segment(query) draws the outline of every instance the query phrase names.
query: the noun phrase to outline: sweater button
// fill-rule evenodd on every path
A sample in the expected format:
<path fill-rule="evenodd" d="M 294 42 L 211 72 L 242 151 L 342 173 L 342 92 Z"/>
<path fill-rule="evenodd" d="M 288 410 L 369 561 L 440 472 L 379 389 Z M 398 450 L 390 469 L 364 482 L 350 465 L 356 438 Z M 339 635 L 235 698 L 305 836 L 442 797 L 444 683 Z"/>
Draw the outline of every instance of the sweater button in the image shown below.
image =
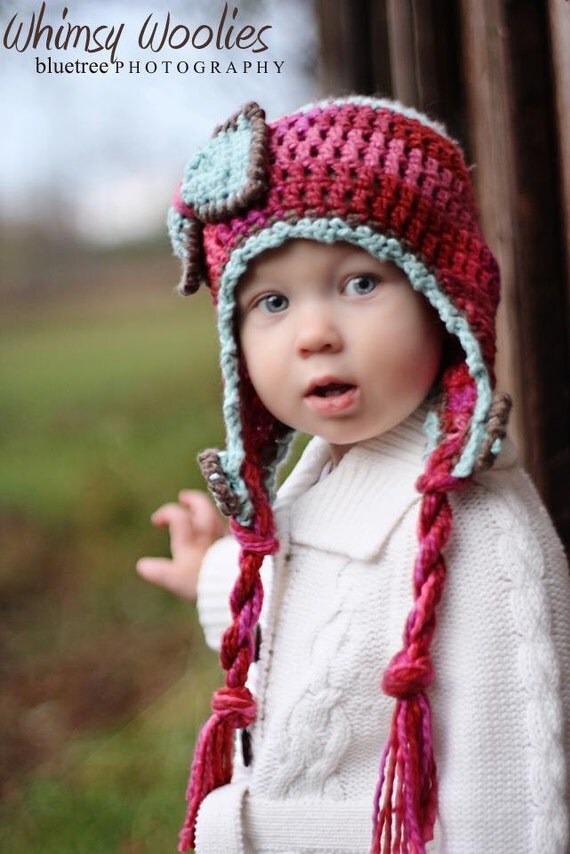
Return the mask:
<path fill-rule="evenodd" d="M 255 639 L 254 660 L 256 663 L 259 659 L 260 655 L 260 651 L 262 640 L 262 635 L 261 628 L 259 624 L 257 624 L 255 630 Z"/>
<path fill-rule="evenodd" d="M 253 756 L 252 754 L 251 735 L 248 729 L 245 728 L 241 730 L 241 746 L 243 763 L 245 767 L 249 767 L 251 764 Z"/>

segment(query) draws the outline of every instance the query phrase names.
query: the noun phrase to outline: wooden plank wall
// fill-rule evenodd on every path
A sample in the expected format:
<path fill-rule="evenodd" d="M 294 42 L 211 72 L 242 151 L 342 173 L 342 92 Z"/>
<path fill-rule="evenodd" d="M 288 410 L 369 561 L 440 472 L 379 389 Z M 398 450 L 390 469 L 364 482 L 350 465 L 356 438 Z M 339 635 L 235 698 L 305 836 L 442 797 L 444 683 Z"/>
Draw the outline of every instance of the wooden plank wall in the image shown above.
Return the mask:
<path fill-rule="evenodd" d="M 568 549 L 570 541 L 570 0 L 356 0 L 315 0 L 322 33 L 322 84 L 326 94 L 356 92 L 389 94 L 442 120 L 462 143 L 472 164 L 483 230 L 501 265 L 503 294 L 499 318 L 498 386 L 510 392 L 515 400 L 510 430 Z"/>

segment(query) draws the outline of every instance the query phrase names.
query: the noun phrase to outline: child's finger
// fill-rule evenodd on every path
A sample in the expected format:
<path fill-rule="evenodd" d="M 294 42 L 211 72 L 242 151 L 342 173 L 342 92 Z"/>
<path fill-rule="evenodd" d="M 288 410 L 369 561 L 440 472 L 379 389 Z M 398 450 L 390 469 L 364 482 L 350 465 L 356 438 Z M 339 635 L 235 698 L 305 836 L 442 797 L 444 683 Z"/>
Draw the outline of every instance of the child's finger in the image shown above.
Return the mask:
<path fill-rule="evenodd" d="M 143 557 L 137 561 L 136 566 L 137 573 L 144 579 L 177 595 L 193 601 L 195 597 L 195 581 L 180 571 L 179 566 L 171 560 L 164 558 Z"/>
<path fill-rule="evenodd" d="M 180 503 L 187 508 L 195 512 L 206 511 L 214 509 L 212 502 L 208 495 L 203 491 L 199 490 L 194 490 L 184 489 L 179 492 L 178 497 Z"/>
<path fill-rule="evenodd" d="M 213 503 L 205 492 L 197 490 L 181 490 L 178 496 L 181 505 L 190 510 L 196 529 L 205 532 L 210 532 L 216 536 L 222 536 L 225 530 L 223 522 Z"/>
<path fill-rule="evenodd" d="M 161 506 L 151 514 L 151 520 L 154 525 L 159 526 L 168 526 L 174 523 L 185 521 L 189 523 L 190 519 L 188 511 L 176 503 L 171 502 Z"/>

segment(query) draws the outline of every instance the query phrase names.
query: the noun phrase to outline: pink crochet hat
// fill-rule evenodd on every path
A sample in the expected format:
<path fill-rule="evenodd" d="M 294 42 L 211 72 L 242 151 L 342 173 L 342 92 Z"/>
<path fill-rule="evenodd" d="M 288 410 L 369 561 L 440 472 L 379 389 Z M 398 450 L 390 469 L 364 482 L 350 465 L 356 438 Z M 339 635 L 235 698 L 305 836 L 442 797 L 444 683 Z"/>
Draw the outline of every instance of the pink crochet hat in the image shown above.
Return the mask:
<path fill-rule="evenodd" d="M 502 443 L 510 402 L 506 396 L 494 396 L 495 316 L 499 298 L 499 270 L 481 234 L 468 171 L 461 151 L 442 125 L 393 101 L 355 96 L 308 105 L 267 125 L 262 108 L 250 103 L 215 130 L 213 138 L 190 160 L 168 216 L 174 250 L 184 263 L 181 293 L 193 293 L 202 281 L 210 287 L 217 309 L 224 387 L 225 451 L 205 451 L 200 458 L 204 473 L 221 510 L 232 518 L 232 530 L 242 546 L 239 577 L 231 598 L 233 622 L 223 639 L 221 658 L 226 674 L 226 686 L 214 695 L 213 712 L 198 741 L 189 790 L 189 812 L 181 838 L 181 851 L 192 845 L 197 808 L 208 792 L 231 779 L 232 731 L 250 726 L 255 717 L 255 701 L 245 685 L 262 598 L 259 568 L 264 556 L 277 550 L 271 507 L 274 496 L 276 468 L 288 449 L 292 433 L 264 408 L 248 378 L 235 335 L 236 285 L 250 262 L 261 253 L 296 238 L 355 244 L 379 259 L 395 262 L 436 310 L 457 345 L 443 373 L 438 403 L 426 421 L 430 454 L 416 488 L 423 494 L 419 531 L 419 548 L 414 574 L 415 605 L 407 620 L 402 646 L 384 675 L 383 690 L 396 698 L 392 729 L 382 758 L 371 833 L 372 852 L 421 852 L 432 835 L 437 799 L 437 780 L 431 742 L 431 714 L 427 692 L 432 676 L 430 645 L 445 575 L 443 549 L 452 529 L 448 493 L 465 485 L 476 470 L 491 464 Z"/>

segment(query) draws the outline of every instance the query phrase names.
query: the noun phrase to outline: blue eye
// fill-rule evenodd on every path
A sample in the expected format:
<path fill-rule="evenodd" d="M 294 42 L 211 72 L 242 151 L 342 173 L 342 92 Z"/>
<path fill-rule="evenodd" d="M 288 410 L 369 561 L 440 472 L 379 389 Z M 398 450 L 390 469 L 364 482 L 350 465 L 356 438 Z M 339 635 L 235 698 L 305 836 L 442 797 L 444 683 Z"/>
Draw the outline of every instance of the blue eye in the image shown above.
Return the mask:
<path fill-rule="evenodd" d="M 349 278 L 344 287 L 344 292 L 350 295 L 366 295 L 372 293 L 378 285 L 378 281 L 376 277 L 371 275 L 359 275 Z"/>
<path fill-rule="evenodd" d="M 267 313 L 278 313 L 282 312 L 288 308 L 289 304 L 288 298 L 280 294 L 275 293 L 263 297 L 258 301 L 257 306 Z"/>

